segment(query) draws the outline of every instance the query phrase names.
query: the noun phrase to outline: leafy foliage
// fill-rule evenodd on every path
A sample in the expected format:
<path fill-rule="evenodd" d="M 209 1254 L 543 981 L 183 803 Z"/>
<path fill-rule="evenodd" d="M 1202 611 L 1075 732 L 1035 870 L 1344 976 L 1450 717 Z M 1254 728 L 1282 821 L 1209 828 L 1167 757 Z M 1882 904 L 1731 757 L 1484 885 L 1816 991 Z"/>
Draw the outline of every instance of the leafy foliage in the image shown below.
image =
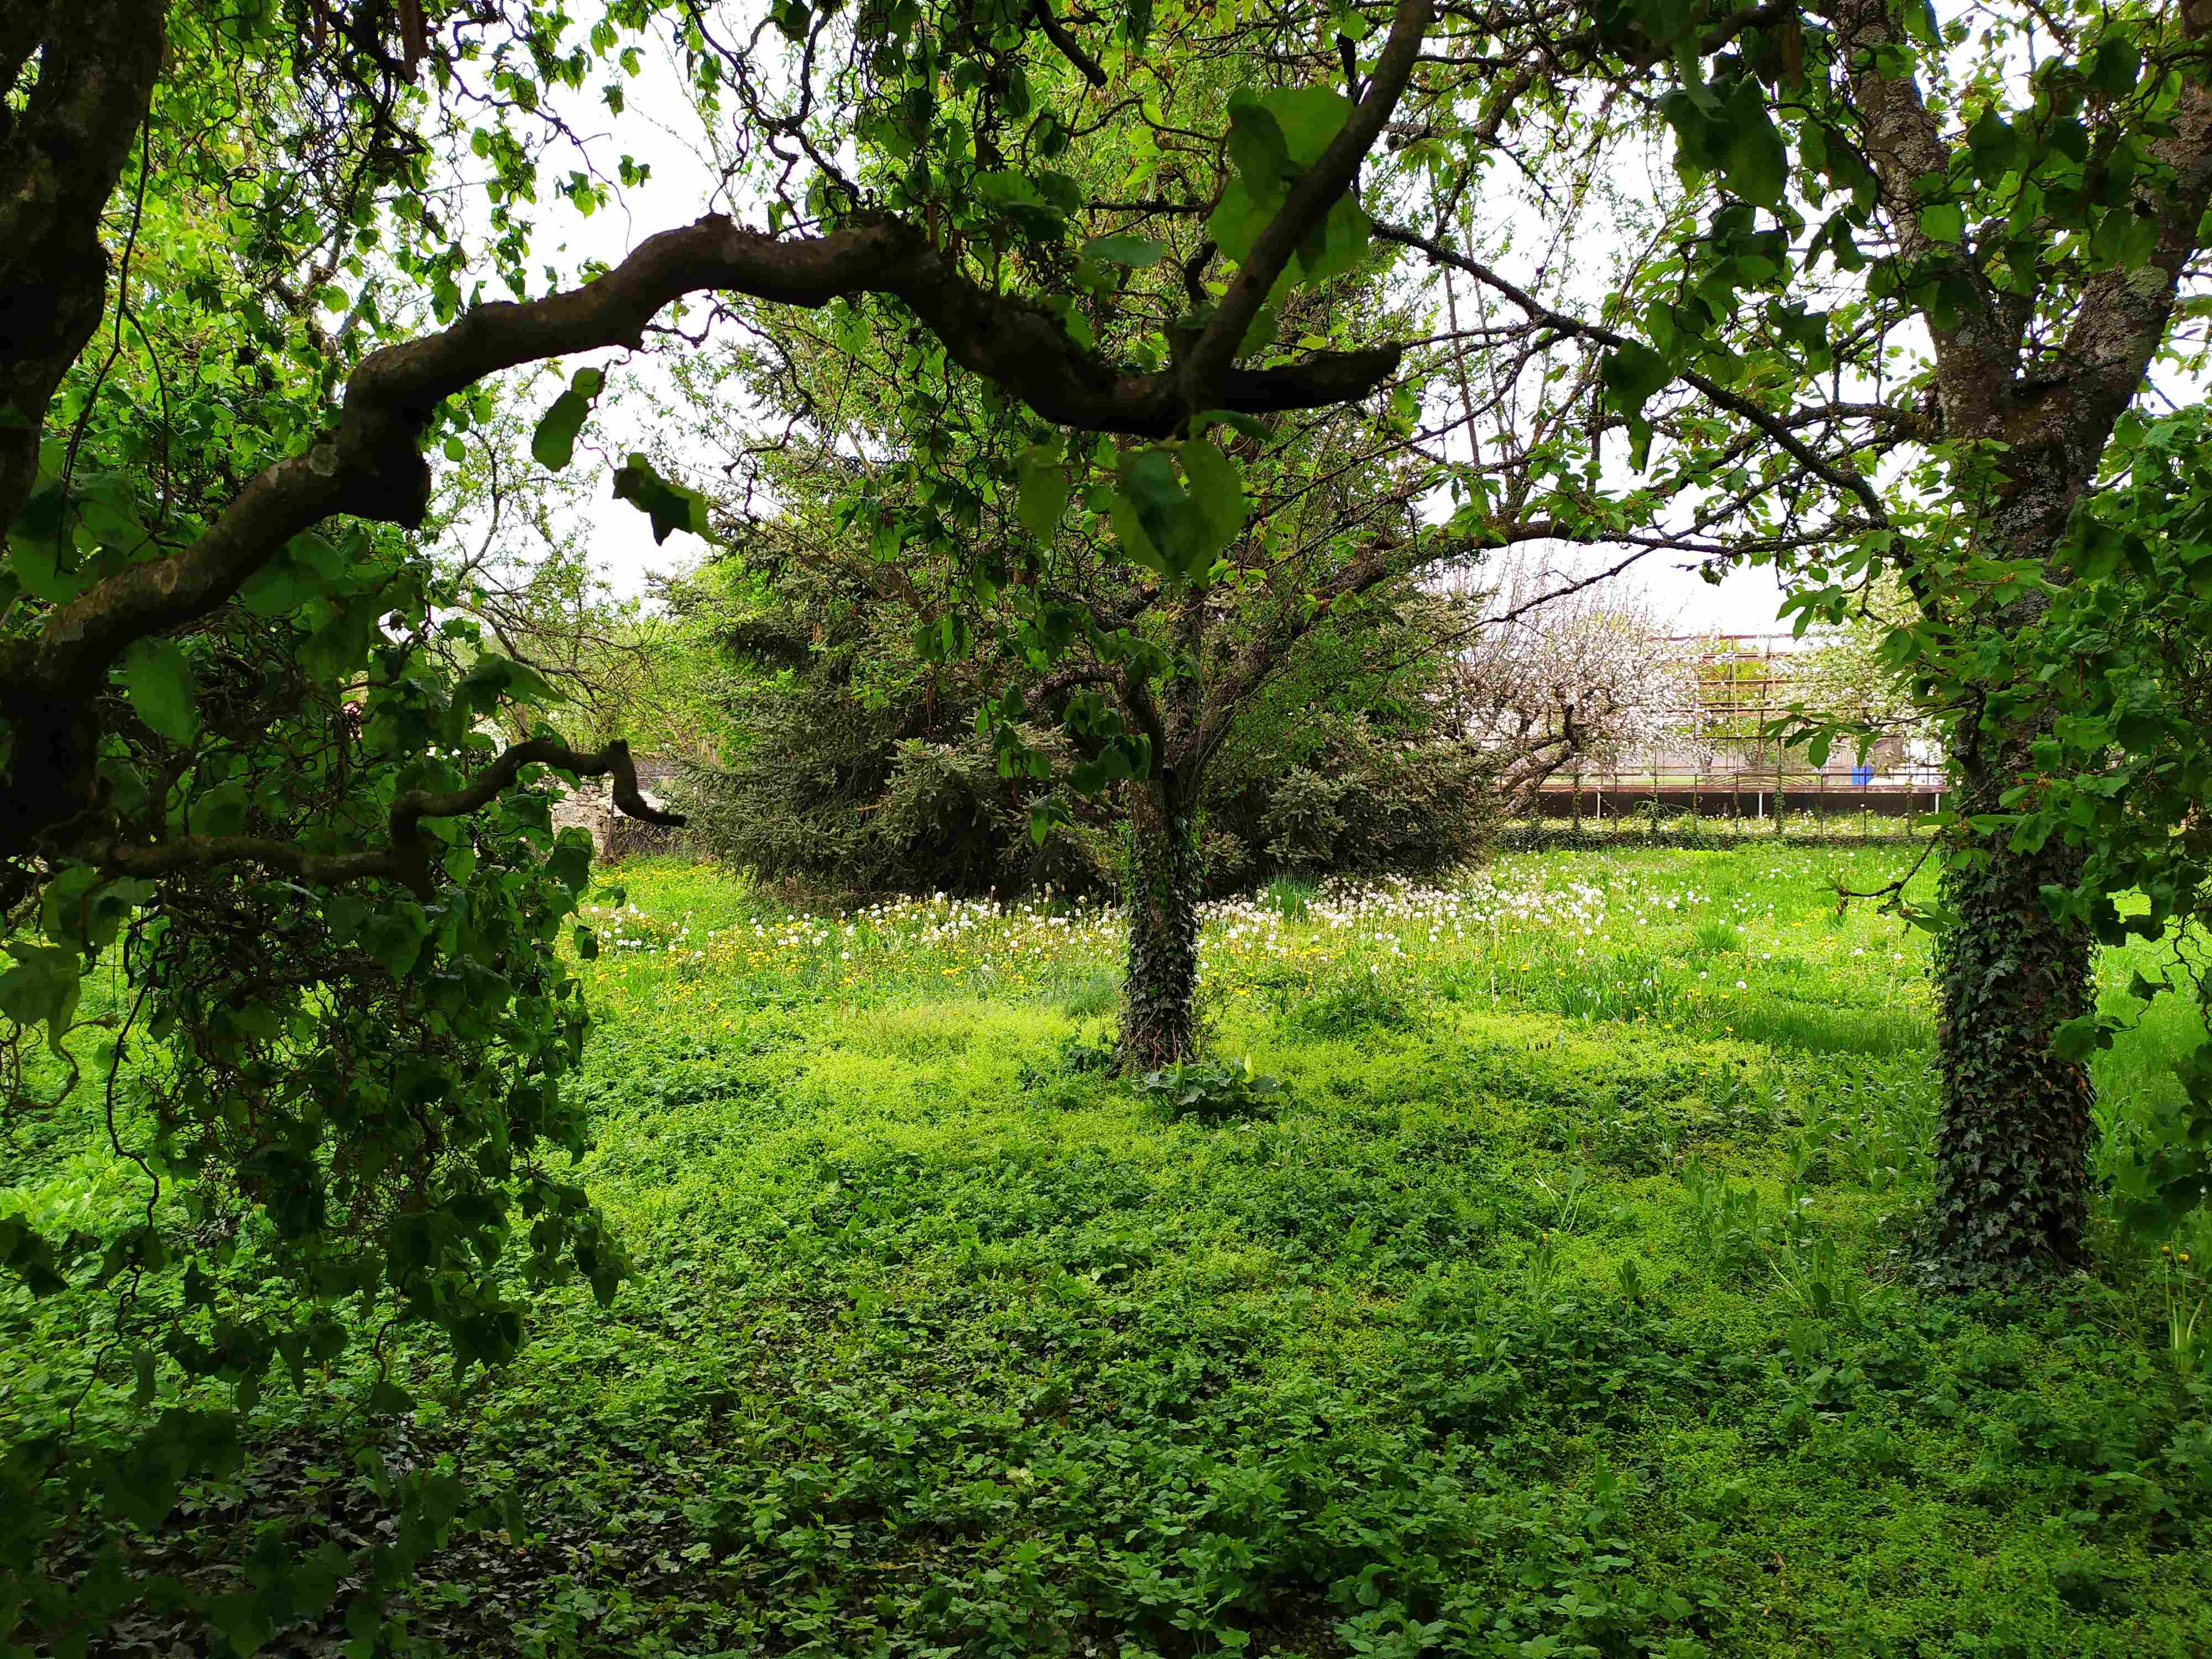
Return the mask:
<path fill-rule="evenodd" d="M 1152 1103 L 1170 1121 L 1193 1119 L 1206 1124 L 1263 1120 L 1275 1116 L 1278 1098 L 1285 1091 L 1282 1079 L 1256 1073 L 1248 1054 L 1241 1064 L 1187 1062 L 1144 1074 L 1134 1085 L 1139 1097 Z"/>
<path fill-rule="evenodd" d="M 1084 724 L 1067 692 L 1044 690 L 1048 675 L 1012 673 L 991 659 L 940 662 L 915 648 L 908 607 L 872 592 L 862 571 L 793 561 L 753 573 L 736 562 L 700 572 L 681 590 L 688 625 L 721 659 L 713 693 L 734 738 L 720 762 L 693 764 L 686 799 L 702 840 L 732 866 L 849 892 L 1114 891 L 1121 883 L 1115 799 L 1079 773 L 1111 744 L 1066 730 Z M 1261 882 L 1275 871 L 1431 873 L 1479 857 L 1486 842 L 1492 760 L 1443 730 L 1432 696 L 1442 665 L 1424 642 L 1450 625 L 1449 612 L 1418 602 L 1310 635 L 1299 660 L 1248 706 L 1205 777 L 1201 847 L 1210 891 Z M 1031 837 L 1031 811 L 1046 799 L 1065 804 L 1062 817 L 1041 843 Z M 1009 734 L 1033 760 L 1007 776 L 1000 757 Z M 1010 734 L 989 718 L 1011 690 L 1021 713 Z"/>

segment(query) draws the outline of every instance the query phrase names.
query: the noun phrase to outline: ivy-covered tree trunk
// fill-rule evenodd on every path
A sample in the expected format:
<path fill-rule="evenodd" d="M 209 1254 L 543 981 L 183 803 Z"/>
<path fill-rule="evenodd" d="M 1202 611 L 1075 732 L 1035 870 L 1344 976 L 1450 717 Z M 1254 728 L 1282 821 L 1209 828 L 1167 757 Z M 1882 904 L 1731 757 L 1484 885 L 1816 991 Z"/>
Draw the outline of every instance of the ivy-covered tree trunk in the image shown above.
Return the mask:
<path fill-rule="evenodd" d="M 2094 1089 L 2084 1066 L 2059 1054 L 2053 1036 L 2061 1024 L 2087 1013 L 2093 1004 L 2093 940 L 2084 927 L 2052 919 L 2041 895 L 2045 885 L 2072 886 L 2079 878 L 2080 854 L 2055 840 L 2033 853 L 1991 845 L 1978 857 L 1954 856 L 1944 872 L 1943 902 L 1955 918 L 1938 947 L 1939 1046 L 1943 1097 L 1936 1151 L 1938 1191 L 1929 1219 L 1932 1265 L 1942 1278 L 1965 1285 L 2013 1281 L 2080 1260 L 2087 1219 Z M 2008 744 L 2008 765 L 1972 762 L 1963 768 L 1961 809 L 1968 812 L 1997 811 L 1996 798 L 2023 768 L 2025 750 Z"/>
<path fill-rule="evenodd" d="M 1155 783 L 1133 789 L 1125 896 L 1128 914 L 1128 959 L 1121 1020 L 1121 1057 L 1125 1068 L 1142 1073 L 1176 1064 L 1194 1053 L 1200 867 L 1194 809 Z"/>

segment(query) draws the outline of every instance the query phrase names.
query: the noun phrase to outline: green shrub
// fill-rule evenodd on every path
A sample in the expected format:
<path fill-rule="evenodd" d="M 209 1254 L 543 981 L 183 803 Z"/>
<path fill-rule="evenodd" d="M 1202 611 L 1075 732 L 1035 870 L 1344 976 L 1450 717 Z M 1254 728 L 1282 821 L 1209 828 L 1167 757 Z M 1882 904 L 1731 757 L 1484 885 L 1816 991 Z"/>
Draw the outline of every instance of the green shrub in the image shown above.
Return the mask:
<path fill-rule="evenodd" d="M 1342 1039 L 1371 1030 L 1407 1031 L 1415 1028 L 1418 1018 L 1407 1000 L 1386 986 L 1378 976 L 1364 969 L 1344 975 L 1336 987 L 1315 995 L 1299 995 L 1290 983 L 1277 983 L 1269 988 L 1282 1012 L 1282 1024 L 1286 1032 L 1310 1037 Z"/>

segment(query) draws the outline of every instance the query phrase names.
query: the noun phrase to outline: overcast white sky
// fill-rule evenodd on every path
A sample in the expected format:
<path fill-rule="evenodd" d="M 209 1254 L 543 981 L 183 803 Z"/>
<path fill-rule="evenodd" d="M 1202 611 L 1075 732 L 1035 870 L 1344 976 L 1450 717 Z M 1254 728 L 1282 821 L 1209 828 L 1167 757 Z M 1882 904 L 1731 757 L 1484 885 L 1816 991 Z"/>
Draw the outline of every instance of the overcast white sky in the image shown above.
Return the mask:
<path fill-rule="evenodd" d="M 692 220 L 715 205 L 720 179 L 704 159 L 709 149 L 675 69 L 650 55 L 643 75 L 628 86 L 627 112 L 617 125 L 599 100 L 598 82 L 566 99 L 563 112 L 586 140 L 599 138 L 593 155 L 605 172 L 623 151 L 652 168 L 646 185 L 621 193 L 614 206 L 586 218 L 562 198 L 540 202 L 533 264 L 573 271 L 588 259 L 616 264 L 647 235 Z M 1717 586 L 1655 553 L 1618 581 L 1640 590 L 1656 611 L 1675 617 L 1679 632 L 1759 633 L 1777 630 L 1779 594 L 1771 570 L 1736 569 Z M 699 556 L 700 544 L 681 534 L 656 547 L 643 514 L 610 498 L 605 481 L 595 482 L 586 514 L 592 556 L 614 592 L 626 597 L 643 594 L 648 573 L 669 573 Z M 640 446 L 635 420 L 618 403 L 597 415 L 586 440 L 616 454 Z M 1570 575 L 1618 563 L 1619 551 L 1560 549 L 1554 565 Z M 633 359 L 623 376 L 634 383 L 648 383 L 655 372 L 650 360 Z M 557 153 L 547 157 L 547 173 L 558 176 L 574 161 Z M 744 408 L 732 407 L 732 420 L 750 418 Z"/>

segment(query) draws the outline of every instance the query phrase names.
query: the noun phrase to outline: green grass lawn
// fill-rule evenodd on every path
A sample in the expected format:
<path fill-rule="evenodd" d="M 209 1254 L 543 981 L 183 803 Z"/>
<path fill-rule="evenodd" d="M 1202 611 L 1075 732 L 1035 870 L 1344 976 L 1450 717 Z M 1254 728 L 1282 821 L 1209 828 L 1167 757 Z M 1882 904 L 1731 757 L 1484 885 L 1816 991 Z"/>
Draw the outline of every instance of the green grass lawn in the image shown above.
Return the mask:
<path fill-rule="evenodd" d="M 1928 1180 L 1932 1018 L 1924 937 L 1834 893 L 1887 880 L 1905 854 L 1882 846 L 1521 854 L 1453 891 L 1278 890 L 1212 913 L 1204 937 L 1206 1014 L 1218 1055 L 1286 1080 L 1271 1118 L 1179 1122 L 1094 1064 L 1119 986 L 1116 927 L 1097 911 L 921 902 L 808 916 L 704 868 L 632 865 L 586 974 L 599 1022 L 587 1077 L 601 1131 L 581 1175 L 628 1237 L 641 1273 L 605 1314 L 580 1291 L 556 1297 L 515 1366 L 455 1385 L 429 1352 L 398 1362 L 422 1407 L 399 1426 L 354 1421 L 352 1439 L 517 1493 L 508 1531 L 467 1535 L 431 1562 L 410 1610 L 427 1651 L 600 1655 L 1597 1655 L 2187 1656 L 2212 1649 L 2212 1386 L 2171 1347 L 2169 1303 L 2206 1282 L 2107 1238 L 2109 1271 L 2014 1300 L 1929 1296 L 1913 1287 L 1900 1245 Z M 233 1548 L 255 1514 L 296 1538 L 360 1521 L 343 1443 L 288 1394 L 266 1402 L 260 1489 L 205 1493 L 209 1543 Z M 132 1172 L 55 1139 L 4 1171 L 20 1206 L 127 1203 Z M 2194 1013 L 2175 1004 L 2100 1059 L 2108 1103 L 2123 1115 L 2156 1103 Z M 36 1416 L 68 1379 L 1 1395 L 0 1417 Z M 27 1343 L 59 1316 L 6 1304 L 0 1331 Z M 2115 1006 L 2148 948 L 2104 964 Z"/>

